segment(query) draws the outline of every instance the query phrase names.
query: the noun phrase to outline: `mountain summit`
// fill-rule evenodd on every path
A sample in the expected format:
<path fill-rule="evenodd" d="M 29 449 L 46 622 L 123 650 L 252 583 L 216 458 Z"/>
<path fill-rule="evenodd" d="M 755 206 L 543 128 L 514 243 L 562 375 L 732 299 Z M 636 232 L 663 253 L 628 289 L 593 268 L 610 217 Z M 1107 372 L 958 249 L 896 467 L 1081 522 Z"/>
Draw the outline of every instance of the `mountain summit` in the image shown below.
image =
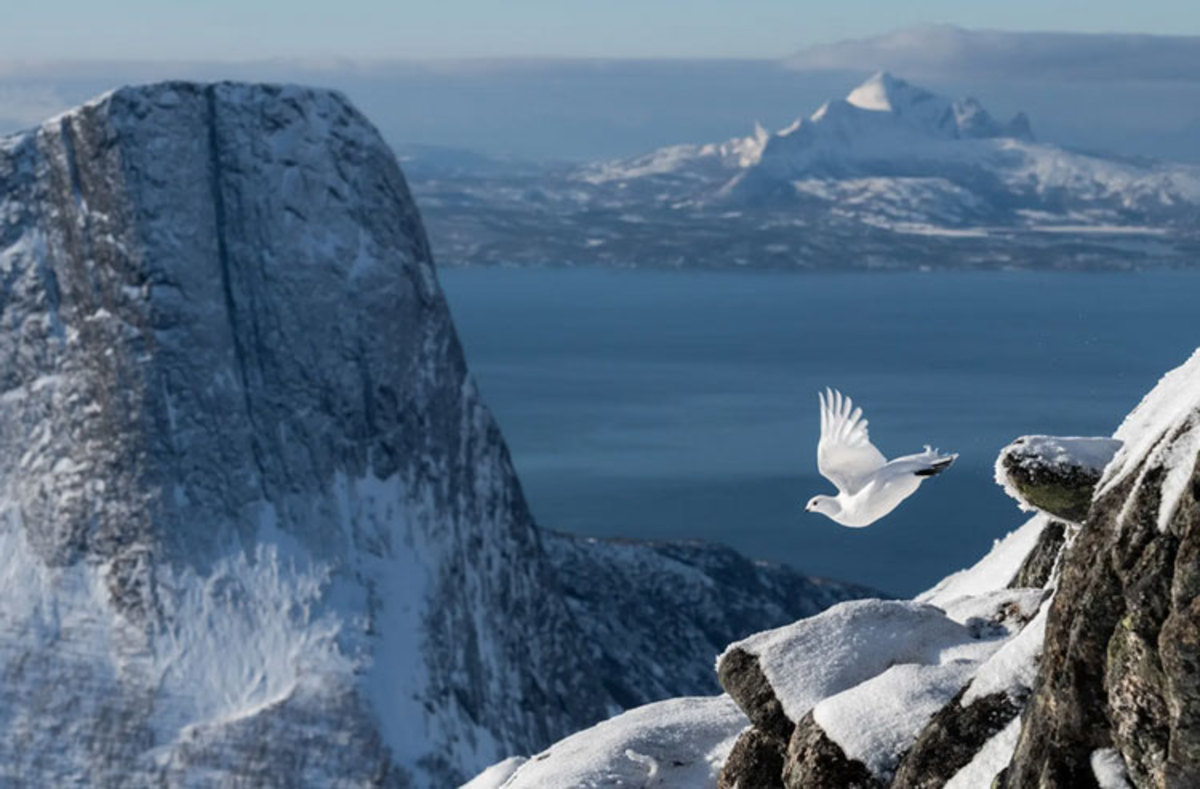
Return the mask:
<path fill-rule="evenodd" d="M 845 103 L 861 110 L 888 114 L 929 132 L 969 138 L 1008 137 L 1032 141 L 1032 133 L 1027 117 L 1022 113 L 1006 124 L 998 123 L 975 98 L 968 98 L 952 101 L 895 77 L 887 72 L 880 70 L 845 96 Z M 820 109 L 813 120 L 824 113 Z"/>

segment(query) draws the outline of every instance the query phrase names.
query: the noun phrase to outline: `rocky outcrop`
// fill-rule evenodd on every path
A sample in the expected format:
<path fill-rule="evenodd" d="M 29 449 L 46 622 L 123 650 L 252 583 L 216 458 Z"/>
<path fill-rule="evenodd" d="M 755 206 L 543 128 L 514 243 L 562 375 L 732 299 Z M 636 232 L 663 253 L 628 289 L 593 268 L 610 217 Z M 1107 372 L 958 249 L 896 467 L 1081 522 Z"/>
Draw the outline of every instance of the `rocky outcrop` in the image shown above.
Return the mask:
<path fill-rule="evenodd" d="M 996 481 L 1026 510 L 1044 512 L 1054 517 L 1076 523 L 1082 522 L 1088 513 L 1095 489 L 1106 466 L 1121 446 L 1121 441 L 1108 438 L 1069 438 L 1045 436 L 1025 436 L 1015 440 L 1001 451 L 995 466 Z"/>
<path fill-rule="evenodd" d="M 979 698 L 968 704 L 963 704 L 964 688 L 933 717 L 902 759 L 891 786 L 895 789 L 940 789 L 958 772 L 972 761 L 983 746 L 1020 713 L 1022 705 L 1005 692 L 993 693 Z"/>
<path fill-rule="evenodd" d="M 842 593 L 833 585 L 806 587 L 793 575 L 694 547 L 629 548 L 623 556 L 555 549 L 532 522 L 502 437 L 469 377 L 415 205 L 393 155 L 370 124 L 338 94 L 295 87 L 169 83 L 118 90 L 25 134 L 0 139 L 0 506 L 0 783 L 19 785 L 118 784 L 450 785 L 505 755 L 527 753 L 622 709 L 664 695 L 709 690 L 711 643 L 804 615 Z M 696 651 L 661 664 L 626 645 L 660 629 L 652 616 L 587 623 L 610 573 L 635 574 L 623 561 L 713 586 L 700 609 L 674 622 L 671 637 Z M 666 609 L 675 618 L 689 601 L 683 584 Z"/>
<path fill-rule="evenodd" d="M 1020 708 L 1010 700 L 1009 683 L 977 699 L 965 699 L 964 685 L 1028 623 L 1033 611 L 1037 611 L 1043 594 L 1035 590 L 1012 591 L 1001 587 L 967 599 L 952 595 L 948 611 L 914 602 L 864 601 L 840 604 L 819 615 L 779 630 L 762 633 L 730 646 L 718 661 L 718 674 L 724 688 L 750 718 L 754 727 L 740 738 L 721 773 L 720 786 L 842 787 L 939 786 L 970 760 L 981 745 L 1007 724 Z M 784 753 L 781 772 L 771 774 L 780 753 Z"/>
<path fill-rule="evenodd" d="M 757 656 L 735 644 L 723 654 L 717 665 L 719 681 L 724 689 L 739 705 L 754 725 L 755 729 L 763 736 L 777 740 L 781 748 L 790 739 L 796 724 L 786 714 L 773 686 L 764 673 Z"/>
<path fill-rule="evenodd" d="M 765 732 L 757 727 L 749 727 L 737 740 L 722 767 L 718 780 L 717 789 L 782 789 L 786 755 L 785 741 Z"/>
<path fill-rule="evenodd" d="M 865 601 L 840 604 L 810 619 L 730 645 L 717 663 L 721 684 L 755 725 L 738 740 L 722 769 L 720 787 L 927 787 L 988 785 L 1002 764 L 987 772 L 993 760 L 990 754 L 981 767 L 975 760 L 985 748 L 994 751 L 1024 707 L 1033 683 L 1055 568 L 1067 528 L 1040 515 L 1000 543 L 974 567 L 950 577 L 914 602 Z M 782 772 L 772 772 L 783 752 Z"/>
<path fill-rule="evenodd" d="M 861 761 L 848 758 L 842 748 L 828 737 L 809 712 L 798 724 L 789 742 L 783 772 L 783 786 L 787 789 L 810 789 L 814 787 L 844 787 L 848 789 L 882 789 L 886 784 L 872 773 Z"/>
<path fill-rule="evenodd" d="M 1104 474 L 1082 530 L 1066 555 L 1059 590 L 1047 622 L 1043 662 L 1012 762 L 1002 780 L 1003 787 L 1081 787 L 1097 785 L 1092 765 L 1094 753 L 1112 748 L 1136 786 L 1182 787 L 1200 785 L 1200 521 L 1200 473 L 1197 469 L 1200 435 L 1200 356 L 1198 352 L 1184 365 L 1168 374 L 1124 422 L 1115 435 L 1126 443 Z"/>

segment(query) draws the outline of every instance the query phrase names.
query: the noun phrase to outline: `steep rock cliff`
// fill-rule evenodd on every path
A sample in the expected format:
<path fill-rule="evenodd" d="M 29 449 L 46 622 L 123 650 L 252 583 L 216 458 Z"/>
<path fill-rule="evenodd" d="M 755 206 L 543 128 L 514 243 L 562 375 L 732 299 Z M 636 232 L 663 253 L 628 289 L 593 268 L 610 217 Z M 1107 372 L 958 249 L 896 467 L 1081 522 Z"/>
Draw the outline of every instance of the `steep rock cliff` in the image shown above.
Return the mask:
<path fill-rule="evenodd" d="M 0 617 L 0 781 L 27 785 L 277 782 L 293 785 L 447 785 L 508 754 L 525 753 L 652 695 L 690 693 L 691 668 L 665 661 L 663 683 L 614 695 L 615 678 L 656 666 L 656 654 L 618 652 L 580 623 L 522 497 L 504 442 L 468 375 L 414 203 L 392 154 L 369 123 L 338 94 L 292 87 L 174 83 L 118 90 L 29 132 L 0 140 Z M 776 600 L 772 612 L 737 623 L 748 632 L 807 612 Z M 680 614 L 687 598 L 662 600 Z M 710 654 L 685 659 L 706 666 Z"/>
<path fill-rule="evenodd" d="M 1005 773 L 1002 786 L 1095 787 L 1105 764 L 1118 773 L 1125 771 L 1135 786 L 1186 787 L 1200 784 L 1200 471 L 1200 355 L 1199 351 L 1181 367 L 1169 373 L 1125 420 L 1114 436 L 1126 443 L 1105 470 L 1084 527 L 1065 558 L 1060 588 L 1046 626 L 1046 648 L 1034 692 L 1010 768 Z"/>

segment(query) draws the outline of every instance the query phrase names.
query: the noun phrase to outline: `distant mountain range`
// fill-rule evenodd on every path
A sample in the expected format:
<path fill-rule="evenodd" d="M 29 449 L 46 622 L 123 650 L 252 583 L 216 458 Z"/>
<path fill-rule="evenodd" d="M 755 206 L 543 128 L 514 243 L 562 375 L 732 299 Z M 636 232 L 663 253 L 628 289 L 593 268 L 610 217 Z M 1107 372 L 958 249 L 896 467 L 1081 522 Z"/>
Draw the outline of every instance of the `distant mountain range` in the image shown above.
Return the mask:
<path fill-rule="evenodd" d="M 408 167 L 442 264 L 591 264 L 692 267 L 895 268 L 931 267 L 1112 268 L 1191 264 L 1200 243 L 1200 167 L 1071 150 L 1035 140 L 1031 119 L 1021 112 L 1008 121 L 996 118 L 974 99 L 949 100 L 881 71 L 851 91 L 773 134 L 758 126 L 751 135 L 714 144 L 669 146 L 632 159 L 539 168 L 492 162 L 475 170 L 469 157 L 412 154 Z"/>

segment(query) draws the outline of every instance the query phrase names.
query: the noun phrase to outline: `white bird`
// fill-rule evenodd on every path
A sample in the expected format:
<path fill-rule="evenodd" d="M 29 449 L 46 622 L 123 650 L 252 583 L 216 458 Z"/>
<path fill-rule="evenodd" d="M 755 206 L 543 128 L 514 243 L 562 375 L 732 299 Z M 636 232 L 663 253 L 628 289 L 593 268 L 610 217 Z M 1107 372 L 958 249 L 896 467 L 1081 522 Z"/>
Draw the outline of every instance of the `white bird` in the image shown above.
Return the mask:
<path fill-rule="evenodd" d="M 821 433 L 817 454 L 819 472 L 838 488 L 838 496 L 817 495 L 808 502 L 805 510 L 823 514 L 841 525 L 858 528 L 867 526 L 886 515 L 917 490 L 923 480 L 947 470 L 958 454 L 943 454 L 927 445 L 924 452 L 905 456 L 888 461 L 870 441 L 867 428 L 868 422 L 850 398 L 827 388 L 824 394 L 819 393 Z"/>

